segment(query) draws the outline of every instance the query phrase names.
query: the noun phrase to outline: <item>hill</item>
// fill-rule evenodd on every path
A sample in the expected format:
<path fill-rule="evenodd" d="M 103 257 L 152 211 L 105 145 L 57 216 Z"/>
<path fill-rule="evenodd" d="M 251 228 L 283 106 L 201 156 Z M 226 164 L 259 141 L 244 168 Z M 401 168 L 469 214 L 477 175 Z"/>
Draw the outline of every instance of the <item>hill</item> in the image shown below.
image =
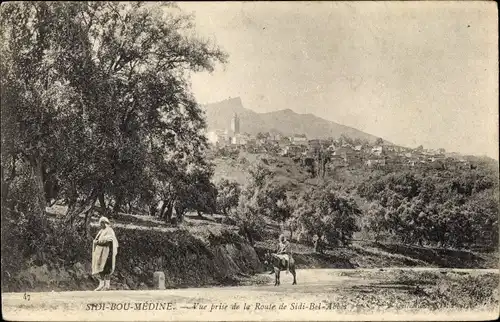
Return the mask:
<path fill-rule="evenodd" d="M 327 138 L 332 137 L 336 138 L 345 135 L 354 139 L 358 138 L 364 140 L 375 141 L 377 137 L 354 128 L 350 127 L 326 120 L 311 114 L 300 114 L 288 109 L 264 113 L 257 113 L 244 107 L 241 98 L 237 97 L 215 103 L 202 105 L 206 112 L 207 120 L 208 130 L 222 129 L 226 129 L 230 128 L 231 119 L 235 113 L 239 116 L 241 132 L 246 132 L 255 135 L 260 132 L 277 131 L 285 135 L 301 134 L 305 134 L 310 138 Z"/>

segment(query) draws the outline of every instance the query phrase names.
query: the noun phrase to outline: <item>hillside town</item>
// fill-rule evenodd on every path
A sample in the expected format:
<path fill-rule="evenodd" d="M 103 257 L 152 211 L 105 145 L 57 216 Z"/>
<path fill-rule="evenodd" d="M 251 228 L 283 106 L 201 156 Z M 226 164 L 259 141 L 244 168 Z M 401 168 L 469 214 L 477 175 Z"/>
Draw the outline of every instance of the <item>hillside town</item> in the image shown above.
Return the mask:
<path fill-rule="evenodd" d="M 219 129 L 208 132 L 206 136 L 213 149 L 222 153 L 234 153 L 240 151 L 258 154 L 264 153 L 269 155 L 287 157 L 297 160 L 304 160 L 309 158 L 326 161 L 328 167 L 345 166 L 390 167 L 430 167 L 439 169 L 462 168 L 474 168 L 473 164 L 458 154 L 448 153 L 443 149 L 426 149 L 422 146 L 411 148 L 394 145 L 379 138 L 373 142 L 367 140 L 353 139 L 344 135 L 337 138 L 310 138 L 303 134 L 296 134 L 288 136 L 273 130 L 255 135 L 241 132 L 241 124 L 239 116 L 235 113 L 231 120 L 229 129 Z"/>

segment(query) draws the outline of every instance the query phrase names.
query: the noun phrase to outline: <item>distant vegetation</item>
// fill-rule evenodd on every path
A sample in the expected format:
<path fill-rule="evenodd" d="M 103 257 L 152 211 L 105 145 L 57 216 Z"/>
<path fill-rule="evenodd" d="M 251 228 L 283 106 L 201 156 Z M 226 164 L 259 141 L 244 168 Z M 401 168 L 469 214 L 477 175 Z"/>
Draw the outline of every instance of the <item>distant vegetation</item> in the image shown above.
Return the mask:
<path fill-rule="evenodd" d="M 255 234 L 266 217 L 282 224 L 296 239 L 310 242 L 314 235 L 325 236 L 331 245 L 348 245 L 356 231 L 365 238 L 380 242 L 390 242 L 421 246 L 464 248 L 473 249 L 480 246 L 495 250 L 498 242 L 498 179 L 495 173 L 485 166 L 473 169 L 433 170 L 418 168 L 410 169 L 369 169 L 361 167 L 356 170 L 346 169 L 339 175 L 318 180 L 305 180 L 310 184 L 293 187 L 279 179 L 274 178 L 274 173 L 270 169 L 280 161 L 267 159 L 266 163 L 259 163 L 250 170 L 251 182 L 242 189 L 243 198 L 237 206 L 235 196 L 231 205 L 237 209 L 233 212 L 237 216 L 245 216 L 242 228 L 252 227 Z M 224 185 L 233 187 L 232 191 L 237 191 L 238 183 L 225 180 Z"/>
<path fill-rule="evenodd" d="M 407 243 L 433 245 L 444 247 L 462 247 L 480 245 L 496 246 L 498 242 L 498 180 L 494 175 L 483 170 L 434 171 L 402 171 L 373 177 L 367 180 L 358 187 L 357 192 L 368 201 L 372 202 L 365 218 L 366 229 L 374 235 L 375 239 L 391 239 Z"/>

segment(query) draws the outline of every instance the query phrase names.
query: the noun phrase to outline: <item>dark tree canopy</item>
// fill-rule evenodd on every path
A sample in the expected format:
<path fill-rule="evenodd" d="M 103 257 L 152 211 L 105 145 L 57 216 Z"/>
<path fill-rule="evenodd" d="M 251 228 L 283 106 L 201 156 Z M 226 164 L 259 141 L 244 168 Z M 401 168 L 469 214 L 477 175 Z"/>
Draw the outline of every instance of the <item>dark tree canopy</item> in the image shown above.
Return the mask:
<path fill-rule="evenodd" d="M 90 208 L 101 194 L 113 199 L 115 210 L 119 210 L 125 202 L 149 201 L 163 198 L 177 179 L 196 169 L 210 173 L 210 165 L 203 159 L 207 143 L 203 133 L 206 118 L 190 92 L 189 73 L 201 71 L 212 71 L 217 63 L 225 62 L 228 56 L 211 43 L 193 36 L 192 18 L 183 14 L 172 4 L 153 5 L 139 2 L 126 3 L 104 2 L 19 2 L 2 5 L 1 15 L 2 161 L 2 204 L 32 203 L 27 209 L 37 212 L 43 212 L 48 199 L 65 199 L 69 207 L 69 220 Z M 23 182 L 32 182 L 36 188 L 30 192 L 33 198 L 16 196 L 22 189 Z"/>

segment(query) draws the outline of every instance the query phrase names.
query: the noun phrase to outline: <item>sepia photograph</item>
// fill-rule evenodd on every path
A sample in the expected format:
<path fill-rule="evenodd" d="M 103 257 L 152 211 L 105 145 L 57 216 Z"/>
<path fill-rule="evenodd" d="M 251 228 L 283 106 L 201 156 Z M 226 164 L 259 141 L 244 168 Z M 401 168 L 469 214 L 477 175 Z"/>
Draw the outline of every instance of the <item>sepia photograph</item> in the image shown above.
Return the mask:
<path fill-rule="evenodd" d="M 499 106 L 498 9 L 495 1 L 243 1 L 215 2 L 10 1 L 0 4 L 1 176 L 1 273 L 2 318 L 8 321 L 459 321 L 495 320 L 500 316 L 499 291 Z"/>

